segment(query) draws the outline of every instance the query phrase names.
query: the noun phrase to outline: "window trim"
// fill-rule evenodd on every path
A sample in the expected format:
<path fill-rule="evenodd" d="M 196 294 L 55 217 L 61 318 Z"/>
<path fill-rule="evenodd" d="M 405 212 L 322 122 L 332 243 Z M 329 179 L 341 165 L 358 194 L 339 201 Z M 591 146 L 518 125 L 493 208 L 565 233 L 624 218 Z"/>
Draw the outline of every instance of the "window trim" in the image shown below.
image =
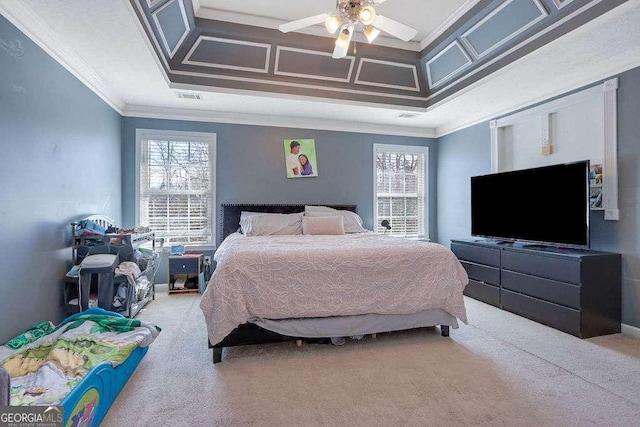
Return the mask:
<path fill-rule="evenodd" d="M 421 154 L 425 156 L 424 191 L 424 204 L 425 208 L 424 217 L 424 236 L 414 237 L 403 237 L 411 239 L 423 239 L 430 240 L 429 207 L 429 155 L 429 146 L 420 146 L 393 144 L 384 144 L 374 143 L 372 155 L 373 175 L 373 231 L 376 232 L 378 222 L 377 205 L 378 201 L 377 192 L 377 170 L 376 153 L 379 151 L 390 151 L 396 153 L 417 154 Z"/>
<path fill-rule="evenodd" d="M 200 243 L 186 244 L 190 249 L 199 248 L 203 250 L 216 247 L 217 243 L 217 187 L 216 183 L 217 167 L 216 159 L 217 147 L 217 134 L 200 132 L 163 130 L 153 129 L 136 129 L 135 173 L 135 223 L 139 225 L 140 221 L 141 170 L 140 169 L 142 157 L 142 141 L 147 139 L 172 140 L 180 140 L 192 142 L 209 143 L 211 147 L 210 153 L 211 175 L 211 188 L 214 190 L 211 198 L 211 227 L 212 231 L 211 238 L 211 242 L 204 244 Z"/>

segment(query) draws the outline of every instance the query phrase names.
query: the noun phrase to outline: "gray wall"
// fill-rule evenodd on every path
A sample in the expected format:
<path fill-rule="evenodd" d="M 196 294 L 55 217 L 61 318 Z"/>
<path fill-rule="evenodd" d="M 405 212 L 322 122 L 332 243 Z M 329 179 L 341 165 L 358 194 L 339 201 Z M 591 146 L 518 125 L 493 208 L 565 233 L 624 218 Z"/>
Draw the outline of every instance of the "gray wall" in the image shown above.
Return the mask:
<path fill-rule="evenodd" d="M 592 212 L 590 218 L 591 224 L 591 245 L 592 249 L 623 253 L 622 322 L 640 328 L 640 144 L 638 140 L 640 133 L 640 67 L 620 74 L 620 87 L 618 91 L 618 147 L 619 169 L 619 199 L 620 221 L 604 221 L 602 212 Z M 469 177 L 490 172 L 490 135 L 488 122 L 444 136 L 439 139 L 438 178 L 438 232 L 440 243 L 448 245 L 452 238 L 470 238 L 470 212 Z"/>
<path fill-rule="evenodd" d="M 437 170 L 438 178 L 438 201 L 437 205 L 438 219 L 437 227 L 438 231 L 438 242 L 448 247 L 451 239 L 470 236 L 470 176 L 487 174 L 491 172 L 491 142 L 490 131 L 488 123 L 482 123 L 439 138 L 438 143 L 438 150 L 439 154 Z"/>
<path fill-rule="evenodd" d="M 430 163 L 429 188 L 430 202 L 430 236 L 436 236 L 436 167 L 438 154 L 436 142 L 432 139 L 301 129 L 147 119 L 124 118 L 123 135 L 123 221 L 126 226 L 135 226 L 135 129 L 151 129 L 174 130 L 217 133 L 217 203 L 245 203 L 356 204 L 366 228 L 372 229 L 373 223 L 373 143 L 380 143 L 428 146 Z M 318 177 L 310 178 L 287 179 L 285 173 L 283 139 L 314 138 L 316 145 Z"/>
<path fill-rule="evenodd" d="M 136 129 L 157 129 L 177 131 L 208 132 L 217 134 L 216 215 L 222 203 L 268 203 L 325 204 L 356 204 L 366 228 L 373 229 L 373 143 L 428 146 L 430 163 L 429 188 L 430 236 L 436 236 L 436 180 L 437 146 L 433 139 L 285 128 L 136 118 L 124 118 L 122 164 L 123 224 L 129 227 L 135 226 L 135 170 Z M 287 179 L 285 173 L 283 139 L 314 138 L 316 143 L 318 177 L 311 178 Z M 156 276 L 159 284 L 167 281 L 166 257 L 163 256 Z M 213 255 L 207 251 L 204 255 Z"/>
<path fill-rule="evenodd" d="M 35 323 L 47 320 L 57 323 L 62 317 L 62 279 L 71 262 L 70 237 L 70 222 L 83 214 L 104 213 L 119 221 L 121 213 L 120 149 L 121 118 L 109 106 L 0 15 L 0 133 L 2 152 L 0 159 L 0 234 L 2 241 L 0 252 L 0 343 L 18 334 Z"/>

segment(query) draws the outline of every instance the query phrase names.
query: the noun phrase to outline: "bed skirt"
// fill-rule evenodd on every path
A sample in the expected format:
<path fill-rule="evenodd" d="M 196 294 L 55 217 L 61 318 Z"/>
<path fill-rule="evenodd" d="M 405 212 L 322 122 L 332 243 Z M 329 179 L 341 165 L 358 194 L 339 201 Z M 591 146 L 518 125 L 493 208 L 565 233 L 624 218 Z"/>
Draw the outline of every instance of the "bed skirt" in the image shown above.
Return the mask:
<path fill-rule="evenodd" d="M 347 337 L 395 331 L 440 325 L 446 325 L 458 329 L 457 319 L 449 313 L 439 309 L 431 309 L 413 314 L 371 314 L 317 318 L 284 319 L 280 320 L 262 319 L 256 318 L 249 321 L 264 329 L 286 336 L 305 338 Z"/>

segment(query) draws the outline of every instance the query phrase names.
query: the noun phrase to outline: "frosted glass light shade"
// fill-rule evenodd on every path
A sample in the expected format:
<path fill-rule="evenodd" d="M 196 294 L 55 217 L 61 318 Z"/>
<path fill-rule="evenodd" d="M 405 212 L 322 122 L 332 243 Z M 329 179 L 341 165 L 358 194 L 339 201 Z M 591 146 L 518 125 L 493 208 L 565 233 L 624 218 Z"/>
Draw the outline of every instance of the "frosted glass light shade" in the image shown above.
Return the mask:
<path fill-rule="evenodd" d="M 369 43 L 372 43 L 377 37 L 380 33 L 380 32 L 381 31 L 376 28 L 371 26 L 366 26 L 363 32 Z"/>
<path fill-rule="evenodd" d="M 372 6 L 368 5 L 361 8 L 359 16 L 359 19 L 362 24 L 366 26 L 372 24 L 376 17 L 376 13 L 374 8 Z"/>
<path fill-rule="evenodd" d="M 352 34 L 352 32 L 350 28 L 345 28 L 340 34 L 335 43 L 337 47 L 338 46 L 342 48 L 346 48 L 348 47 L 351 40 Z"/>
<path fill-rule="evenodd" d="M 327 30 L 329 33 L 334 34 L 338 28 L 342 26 L 343 21 L 342 17 L 334 15 L 329 15 L 325 21 L 325 26 Z"/>

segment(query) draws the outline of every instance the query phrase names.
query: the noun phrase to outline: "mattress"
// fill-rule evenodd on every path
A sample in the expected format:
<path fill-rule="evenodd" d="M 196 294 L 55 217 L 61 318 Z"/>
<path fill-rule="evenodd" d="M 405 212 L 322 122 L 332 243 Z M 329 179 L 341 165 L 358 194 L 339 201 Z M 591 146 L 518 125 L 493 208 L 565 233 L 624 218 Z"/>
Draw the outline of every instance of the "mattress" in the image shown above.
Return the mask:
<path fill-rule="evenodd" d="M 462 292 L 468 281 L 467 274 L 453 253 L 444 246 L 434 243 L 404 239 L 369 232 L 330 236 L 321 235 L 245 236 L 239 233 L 230 234 L 222 243 L 214 256 L 217 266 L 201 299 L 200 306 L 204 314 L 210 343 L 214 346 L 239 325 L 257 319 L 274 320 L 366 315 L 413 314 L 432 309 L 441 310 L 467 324 L 466 311 Z"/>

